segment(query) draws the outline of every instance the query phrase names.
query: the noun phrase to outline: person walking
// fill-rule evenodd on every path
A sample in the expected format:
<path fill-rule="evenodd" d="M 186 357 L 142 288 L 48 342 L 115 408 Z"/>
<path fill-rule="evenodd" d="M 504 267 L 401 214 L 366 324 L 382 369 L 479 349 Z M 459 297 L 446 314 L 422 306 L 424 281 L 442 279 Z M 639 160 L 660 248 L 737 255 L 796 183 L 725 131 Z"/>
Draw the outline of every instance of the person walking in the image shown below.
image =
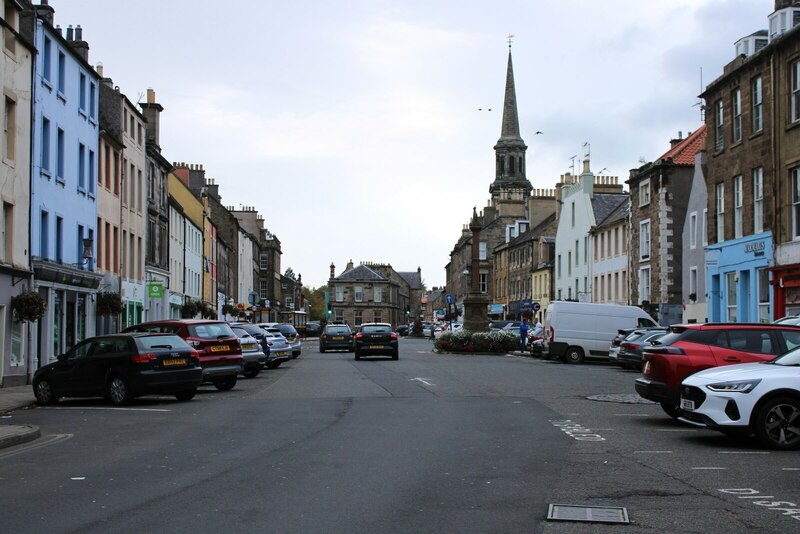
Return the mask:
<path fill-rule="evenodd" d="M 520 325 L 520 351 L 525 352 L 526 348 L 528 331 L 527 319 L 523 317 L 522 321 Z"/>

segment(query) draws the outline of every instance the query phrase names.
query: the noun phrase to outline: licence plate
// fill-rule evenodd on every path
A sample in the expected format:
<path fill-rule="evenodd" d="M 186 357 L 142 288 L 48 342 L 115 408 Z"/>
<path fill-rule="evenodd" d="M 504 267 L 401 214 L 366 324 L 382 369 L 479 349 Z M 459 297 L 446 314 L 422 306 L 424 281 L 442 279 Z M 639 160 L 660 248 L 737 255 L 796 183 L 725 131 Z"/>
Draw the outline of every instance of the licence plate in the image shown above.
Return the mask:
<path fill-rule="evenodd" d="M 280 357 L 284 356 L 288 356 L 288 351 L 277 351 L 276 354 Z"/>
<path fill-rule="evenodd" d="M 211 352 L 219 352 L 226 351 L 230 350 L 228 345 L 214 345 L 210 347 Z"/>
<path fill-rule="evenodd" d="M 370 345 L 369 348 L 372 349 L 382 349 L 385 347 L 382 345 Z"/>
<path fill-rule="evenodd" d="M 681 400 L 681 404 L 680 405 L 681 409 L 689 411 L 694 411 L 695 407 L 695 402 L 691 400 L 682 398 Z"/>
<path fill-rule="evenodd" d="M 168 359 L 163 359 L 162 361 L 162 365 L 165 366 L 173 366 L 186 365 L 187 360 L 184 358 L 170 358 Z"/>
<path fill-rule="evenodd" d="M 242 347 L 246 350 L 251 350 L 256 348 L 256 345 L 254 344 L 243 344 Z"/>
<path fill-rule="evenodd" d="M 332 340 L 333 339 L 335 341 L 339 341 L 344 339 L 344 337 L 342 336 L 333 336 Z"/>

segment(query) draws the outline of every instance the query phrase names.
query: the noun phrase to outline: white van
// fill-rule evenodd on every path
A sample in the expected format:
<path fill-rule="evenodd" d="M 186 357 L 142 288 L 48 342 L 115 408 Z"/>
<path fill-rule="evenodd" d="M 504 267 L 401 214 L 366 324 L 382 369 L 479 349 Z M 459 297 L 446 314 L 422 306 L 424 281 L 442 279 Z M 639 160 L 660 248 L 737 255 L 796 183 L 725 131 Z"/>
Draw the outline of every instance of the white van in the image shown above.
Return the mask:
<path fill-rule="evenodd" d="M 619 329 L 630 328 L 657 327 L 657 323 L 640 307 L 611 304 L 600 304 L 565 301 L 550 302 L 544 314 L 544 354 L 550 358 L 560 358 L 569 363 L 580 363 L 587 357 L 599 357 L 608 358 L 610 344 Z"/>

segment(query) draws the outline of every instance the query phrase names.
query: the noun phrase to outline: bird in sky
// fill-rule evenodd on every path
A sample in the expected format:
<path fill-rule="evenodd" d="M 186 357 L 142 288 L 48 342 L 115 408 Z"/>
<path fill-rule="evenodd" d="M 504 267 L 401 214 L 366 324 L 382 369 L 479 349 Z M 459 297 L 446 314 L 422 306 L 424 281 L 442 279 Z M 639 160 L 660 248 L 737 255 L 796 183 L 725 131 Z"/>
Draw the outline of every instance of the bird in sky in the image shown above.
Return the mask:
<path fill-rule="evenodd" d="M 492 111 L 492 109 L 491 108 L 487 108 L 485 111 Z M 485 110 L 482 108 L 478 108 L 478 111 L 483 111 Z"/>
<path fill-rule="evenodd" d="M 536 130 L 535 135 L 540 135 L 544 133 L 541 131 L 537 131 Z"/>

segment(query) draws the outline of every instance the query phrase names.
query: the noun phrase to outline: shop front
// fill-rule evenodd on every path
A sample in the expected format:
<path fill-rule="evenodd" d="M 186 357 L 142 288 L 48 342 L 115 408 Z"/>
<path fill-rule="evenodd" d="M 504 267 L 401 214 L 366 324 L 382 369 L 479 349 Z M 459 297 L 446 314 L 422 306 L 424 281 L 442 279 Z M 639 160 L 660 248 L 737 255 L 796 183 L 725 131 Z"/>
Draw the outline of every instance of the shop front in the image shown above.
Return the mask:
<path fill-rule="evenodd" d="M 773 251 L 771 231 L 759 234 L 708 246 L 706 250 L 706 262 L 708 318 L 709 322 L 770 322 L 772 317 L 772 292 L 770 288 L 770 269 Z"/>
<path fill-rule="evenodd" d="M 34 286 L 46 303 L 46 313 L 38 322 L 38 332 L 35 349 L 38 356 L 38 368 L 49 363 L 81 340 L 95 335 L 95 303 L 97 290 L 102 279 L 100 274 L 67 265 L 34 260 L 33 264 L 34 278 Z"/>

